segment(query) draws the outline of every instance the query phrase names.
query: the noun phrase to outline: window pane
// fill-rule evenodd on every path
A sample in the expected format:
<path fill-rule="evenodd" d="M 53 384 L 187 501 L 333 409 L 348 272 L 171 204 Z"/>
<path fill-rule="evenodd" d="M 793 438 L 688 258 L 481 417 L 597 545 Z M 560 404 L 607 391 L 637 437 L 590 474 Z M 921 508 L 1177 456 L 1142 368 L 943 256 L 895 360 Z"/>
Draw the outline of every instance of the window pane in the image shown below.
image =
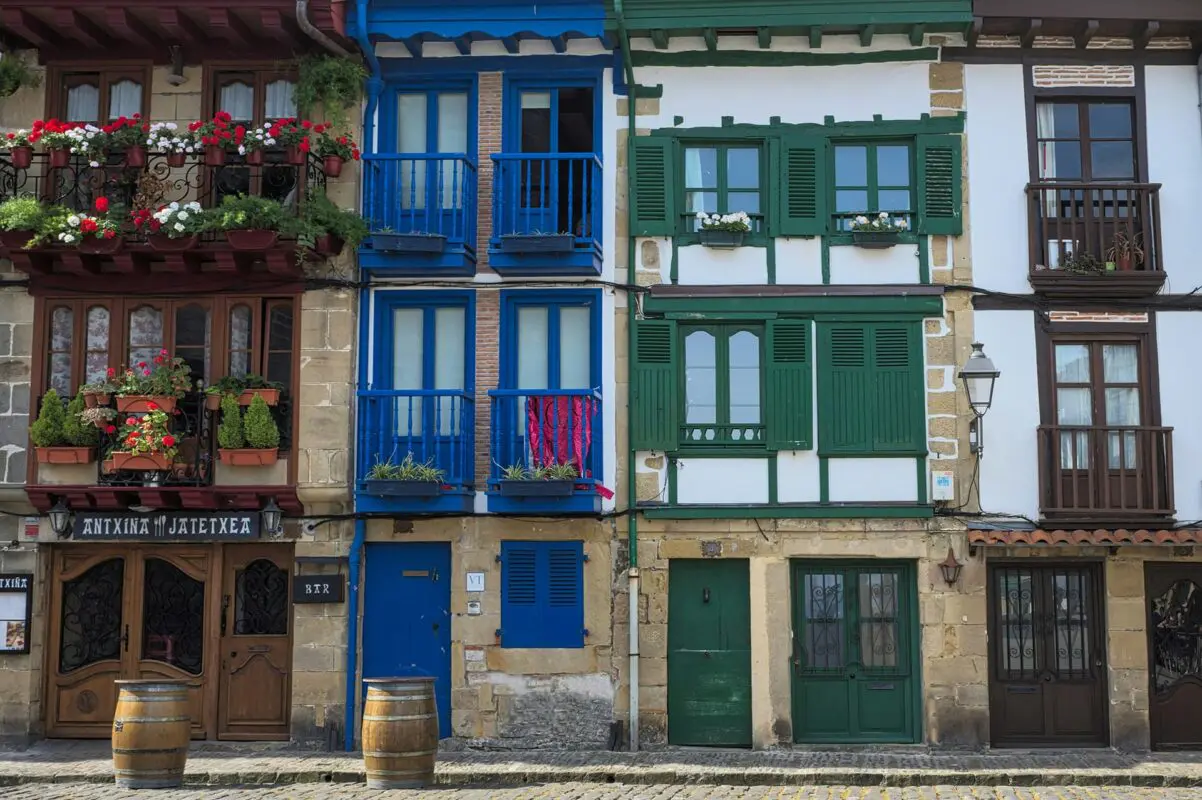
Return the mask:
<path fill-rule="evenodd" d="M 758 424 L 760 420 L 760 356 L 759 337 L 749 331 L 740 331 L 729 337 L 730 422 L 738 424 Z"/>
<path fill-rule="evenodd" d="M 254 91 L 252 86 L 243 82 L 232 82 L 221 87 L 218 100 L 219 110 L 224 111 L 237 121 L 249 121 L 253 119 L 254 113 Z"/>
<path fill-rule="evenodd" d="M 708 213 L 717 212 L 718 196 L 716 192 L 709 192 L 691 191 L 686 193 L 687 209 L 690 212 L 704 211 Z"/>
<path fill-rule="evenodd" d="M 213 380 L 210 367 L 210 331 L 211 315 L 208 309 L 196 304 L 190 304 L 177 310 L 175 320 L 175 355 L 185 360 L 191 370 L 192 381 L 202 380 L 207 384 Z"/>
<path fill-rule="evenodd" d="M 149 306 L 143 306 L 133 310 L 129 315 L 128 364 L 132 367 L 142 362 L 150 363 L 163 347 L 164 338 L 163 315 L 160 309 Z"/>
<path fill-rule="evenodd" d="M 73 339 L 73 311 L 66 307 L 56 307 L 52 314 L 50 366 L 50 375 L 49 386 L 65 397 L 71 393 L 71 354 Z"/>
<path fill-rule="evenodd" d="M 1134 155 L 1132 141 L 1119 141 L 1117 142 L 1095 142 L 1091 144 L 1091 156 L 1092 178 L 1097 179 L 1120 179 L 1129 180 L 1134 178 Z"/>
<path fill-rule="evenodd" d="M 89 309 L 87 314 L 86 357 L 86 369 L 85 382 L 99 382 L 106 376 L 109 362 L 109 351 L 110 313 L 108 307 L 96 306 Z"/>
<path fill-rule="evenodd" d="M 268 313 L 267 339 L 269 350 L 267 362 L 267 371 L 265 377 L 269 380 L 280 382 L 287 386 L 291 385 L 293 334 L 293 310 L 290 304 L 273 304 Z"/>
<path fill-rule="evenodd" d="M 1132 134 L 1132 119 L 1131 106 L 1124 103 L 1091 103 L 1088 107 L 1089 131 L 1091 139 L 1121 138 L 1130 138 Z"/>
<path fill-rule="evenodd" d="M 835 151 L 835 181 L 837 186 L 867 186 L 868 182 L 867 173 L 867 148 L 863 146 L 836 146 Z"/>
<path fill-rule="evenodd" d="M 419 308 L 396 308 L 393 313 L 393 374 L 392 389 L 423 389 L 422 370 L 424 347 L 424 311 Z"/>
<path fill-rule="evenodd" d="M 903 145 L 882 145 L 877 148 L 877 186 L 888 186 L 901 187 L 910 185 L 910 147 Z"/>
<path fill-rule="evenodd" d="M 551 152 L 551 94 L 547 92 L 521 92 L 521 152 Z"/>
<path fill-rule="evenodd" d="M 434 388 L 461 390 L 465 387 L 465 308 L 442 307 L 435 309 L 435 337 Z M 462 400 L 448 397 L 438 399 L 435 424 L 440 434 L 449 435 L 460 432 L 462 425 L 459 413 L 463 407 Z"/>
<path fill-rule="evenodd" d="M 100 94 L 98 85 L 88 84 L 80 84 L 67 90 L 66 120 L 80 122 L 96 122 L 99 118 L 99 108 Z"/>
<path fill-rule="evenodd" d="M 727 186 L 731 189 L 751 189 L 758 188 L 760 176 L 759 169 L 759 150 L 755 148 L 729 148 L 727 152 Z"/>
<path fill-rule="evenodd" d="M 467 135 L 468 113 L 467 93 L 439 93 L 438 98 L 438 152 L 449 153 L 467 153 Z"/>
<path fill-rule="evenodd" d="M 1090 379 L 1089 346 L 1082 344 L 1057 344 L 1055 348 L 1055 359 L 1056 383 L 1088 383 Z"/>
<path fill-rule="evenodd" d="M 1069 389 L 1061 388 L 1056 391 L 1057 403 L 1057 422 L 1061 425 L 1091 425 L 1093 421 L 1091 389 L 1085 388 L 1073 388 Z"/>
<path fill-rule="evenodd" d="M 685 153 L 685 188 L 695 188 L 714 189 L 718 188 L 717 165 L 717 148 L 686 148 Z"/>
<path fill-rule="evenodd" d="M 868 209 L 874 211 L 885 211 L 894 212 L 911 210 L 911 194 L 909 190 L 883 190 L 878 193 L 879 203 L 879 208 L 875 209 Z"/>
<path fill-rule="evenodd" d="M 1076 180 L 1081 178 L 1081 148 L 1079 142 L 1044 142 L 1039 145 L 1040 174 L 1042 178 L 1049 179 L 1056 178 L 1068 180 Z"/>
<path fill-rule="evenodd" d="M 1139 379 L 1138 358 L 1138 346 L 1133 344 L 1115 345 L 1108 344 L 1102 346 L 1104 381 L 1108 383 L 1138 383 Z"/>
<path fill-rule="evenodd" d="M 688 334 L 685 339 L 686 399 L 686 423 L 717 423 L 716 386 L 717 374 L 715 338 L 707 331 L 695 331 Z"/>
<path fill-rule="evenodd" d="M 803 626 L 805 630 L 804 647 L 805 666 L 811 669 L 839 669 L 845 664 L 843 625 L 843 575 L 836 573 L 822 574 L 806 574 L 804 580 L 804 617 Z"/>
<path fill-rule="evenodd" d="M 272 119 L 284 117 L 294 117 L 297 113 L 297 107 L 294 94 L 296 85 L 291 81 L 285 80 L 278 80 L 266 84 L 264 114 L 266 119 Z"/>
<path fill-rule="evenodd" d="M 751 214 L 758 214 L 761 212 L 760 203 L 760 196 L 758 192 L 729 192 L 726 213 L 741 211 Z M 758 222 L 753 220 L 752 225 L 758 227 Z"/>
<path fill-rule="evenodd" d="M 109 105 L 108 116 L 111 121 L 123 116 L 130 117 L 141 113 L 142 87 L 141 83 L 126 79 L 112 84 L 109 88 Z"/>
<path fill-rule="evenodd" d="M 868 207 L 868 193 L 864 190 L 838 190 L 836 193 L 836 211 L 842 213 L 853 213 L 869 211 Z"/>
<path fill-rule="evenodd" d="M 1125 425 L 1140 425 L 1140 411 L 1139 388 L 1106 388 L 1105 393 L 1105 421 L 1108 426 Z"/>
<path fill-rule="evenodd" d="M 236 376 L 252 373 L 250 362 L 252 311 L 247 305 L 237 305 L 230 309 L 229 330 L 229 373 Z"/>
<path fill-rule="evenodd" d="M 1075 138 L 1079 136 L 1079 109 L 1077 103 L 1039 103 L 1037 107 L 1037 138 Z"/>
<path fill-rule="evenodd" d="M 591 372 L 591 307 L 560 307 L 560 372 L 559 389 L 584 389 L 593 388 Z"/>
<path fill-rule="evenodd" d="M 549 389 L 548 308 L 525 306 L 518 309 L 518 388 L 527 389 Z"/>
<path fill-rule="evenodd" d="M 427 133 L 427 98 L 425 94 L 399 94 L 398 99 L 398 114 L 399 120 L 398 151 L 404 153 L 425 153 Z"/>

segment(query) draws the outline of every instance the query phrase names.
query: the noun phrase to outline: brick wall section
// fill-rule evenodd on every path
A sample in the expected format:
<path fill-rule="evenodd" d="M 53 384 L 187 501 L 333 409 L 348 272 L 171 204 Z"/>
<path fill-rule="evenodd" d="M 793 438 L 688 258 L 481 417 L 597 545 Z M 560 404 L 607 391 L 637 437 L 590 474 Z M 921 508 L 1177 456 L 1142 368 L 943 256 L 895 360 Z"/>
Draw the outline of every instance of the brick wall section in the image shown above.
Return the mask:
<path fill-rule="evenodd" d="M 1035 65 L 1033 69 L 1033 82 L 1036 87 L 1086 87 L 1095 86 L 1130 87 L 1135 85 L 1134 67 L 1129 65 L 1099 65 L 1095 66 L 1059 65 Z"/>
<path fill-rule="evenodd" d="M 1134 49 L 1133 39 L 1121 37 L 1098 37 L 1088 42 L 1087 49 Z M 1022 46 L 1021 36 L 982 36 L 977 41 L 977 47 L 1002 48 L 1018 48 Z M 1184 37 L 1163 37 L 1152 39 L 1148 45 L 1148 49 L 1164 49 L 1175 50 L 1192 48 L 1190 40 Z M 1075 41 L 1070 37 L 1036 37 L 1033 47 L 1045 49 L 1076 49 Z"/>
<path fill-rule="evenodd" d="M 1148 323 L 1148 313 L 1087 312 L 1069 311 L 1049 311 L 1048 316 L 1049 322 L 1113 323 Z"/>
<path fill-rule="evenodd" d="M 500 298 L 498 290 L 481 288 L 476 291 L 476 329 L 475 400 L 476 404 L 475 429 L 476 456 L 475 471 L 477 491 L 482 490 L 489 475 L 491 452 L 490 442 L 491 424 L 491 407 L 488 391 L 499 386 L 499 336 Z"/>
<path fill-rule="evenodd" d="M 492 227 L 493 154 L 502 152 L 502 72 L 478 74 L 478 108 L 477 112 L 478 138 L 477 206 L 478 210 L 477 233 L 477 248 L 478 272 L 492 271 L 488 269 L 488 243 L 491 237 Z"/>

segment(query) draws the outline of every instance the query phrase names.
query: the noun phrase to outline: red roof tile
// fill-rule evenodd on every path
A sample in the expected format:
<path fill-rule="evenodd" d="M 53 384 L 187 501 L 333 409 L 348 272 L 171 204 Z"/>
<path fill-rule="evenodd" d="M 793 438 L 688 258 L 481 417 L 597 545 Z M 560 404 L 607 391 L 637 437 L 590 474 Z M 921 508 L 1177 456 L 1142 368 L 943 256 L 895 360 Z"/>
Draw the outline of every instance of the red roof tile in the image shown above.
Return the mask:
<path fill-rule="evenodd" d="M 1123 529 L 1071 530 L 969 530 L 968 535 L 969 544 L 976 546 L 1011 546 L 1134 545 L 1185 545 L 1202 544 L 1202 529 L 1194 528 L 1151 530 L 1144 529 L 1132 530 Z"/>

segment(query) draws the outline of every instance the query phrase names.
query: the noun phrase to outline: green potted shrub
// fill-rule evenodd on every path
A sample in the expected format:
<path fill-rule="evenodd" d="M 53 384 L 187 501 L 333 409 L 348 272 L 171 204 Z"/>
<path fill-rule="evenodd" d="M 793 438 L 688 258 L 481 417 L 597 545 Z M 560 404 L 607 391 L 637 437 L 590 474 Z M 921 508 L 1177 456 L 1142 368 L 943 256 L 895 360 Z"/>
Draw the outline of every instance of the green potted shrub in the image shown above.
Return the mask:
<path fill-rule="evenodd" d="M 222 421 L 218 432 L 219 456 L 222 463 L 231 466 L 272 466 L 278 459 L 279 443 L 280 439 L 278 427 L 263 397 L 255 396 L 243 417 L 235 395 L 227 394 L 222 398 Z"/>
<path fill-rule="evenodd" d="M 12 197 L 0 204 L 0 246 L 9 250 L 24 249 L 34 242 L 46 222 L 47 208 L 40 200 L 32 196 Z"/>
<path fill-rule="evenodd" d="M 221 205 L 214 212 L 210 212 L 210 228 L 223 233 L 233 250 L 252 252 L 262 252 L 272 247 L 277 241 L 280 231 L 290 224 L 291 215 L 283 205 L 271 199 L 250 195 L 231 196 L 224 197 Z"/>
<path fill-rule="evenodd" d="M 399 465 L 391 460 L 377 460 L 369 470 L 364 482 L 366 493 L 379 496 L 410 497 L 421 497 L 430 498 L 438 496 L 441 491 L 445 471 L 435 467 L 432 458 L 424 462 L 416 462 L 413 452 L 409 452 Z"/>
<path fill-rule="evenodd" d="M 346 244 L 356 249 L 368 234 L 368 227 L 366 222 L 356 211 L 341 209 L 323 193 L 319 193 L 305 202 L 297 228 L 298 244 L 322 255 L 338 255 Z"/>
<path fill-rule="evenodd" d="M 514 497 L 567 497 L 572 495 L 575 485 L 580 478 L 580 473 L 573 463 L 550 463 L 528 468 L 521 464 L 516 464 L 505 467 L 502 472 L 499 488 L 502 495 Z"/>
<path fill-rule="evenodd" d="M 50 388 L 43 397 L 37 420 L 30 426 L 30 437 L 35 449 L 38 462 L 48 464 L 86 464 L 95 460 L 96 454 L 95 441 L 90 443 L 77 416 L 83 409 L 83 400 L 80 395 L 73 399 L 69 407 L 65 408 L 56 390 Z M 97 430 L 93 427 L 89 430 L 94 436 Z"/>

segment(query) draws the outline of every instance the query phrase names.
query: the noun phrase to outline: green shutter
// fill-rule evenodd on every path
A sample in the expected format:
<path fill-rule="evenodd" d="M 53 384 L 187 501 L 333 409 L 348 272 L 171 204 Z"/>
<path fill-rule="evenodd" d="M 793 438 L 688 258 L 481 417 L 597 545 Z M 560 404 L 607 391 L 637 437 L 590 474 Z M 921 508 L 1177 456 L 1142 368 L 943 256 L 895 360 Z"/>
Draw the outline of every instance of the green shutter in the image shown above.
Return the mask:
<path fill-rule="evenodd" d="M 961 137 L 957 135 L 920 135 L 917 140 L 918 192 L 918 231 L 923 234 L 940 235 L 960 235 L 962 231 L 962 174 Z"/>
<path fill-rule="evenodd" d="M 827 233 L 829 216 L 827 200 L 828 188 L 828 143 L 826 138 L 813 136 L 787 136 L 782 140 L 781 151 L 778 221 L 778 234 L 785 236 L 816 236 Z"/>
<path fill-rule="evenodd" d="M 677 426 L 676 372 L 677 368 L 675 322 L 645 320 L 635 323 L 634 354 L 631 378 L 631 396 L 630 405 L 632 446 L 637 450 L 675 450 L 678 435 Z"/>
<path fill-rule="evenodd" d="M 674 205 L 676 191 L 672 139 L 664 137 L 635 137 L 633 152 L 633 168 L 631 172 L 631 195 L 635 220 L 632 235 L 667 236 L 675 233 L 676 223 Z"/>
<path fill-rule="evenodd" d="M 873 328 L 872 348 L 873 394 L 876 404 L 873 417 L 872 451 L 876 453 L 911 453 L 925 451 L 924 400 L 924 382 L 922 378 L 922 354 L 918 323 L 876 323 Z"/>
<path fill-rule="evenodd" d="M 819 454 L 861 453 L 870 450 L 872 409 L 868 353 L 868 340 L 871 333 L 864 324 L 819 323 L 818 328 L 819 358 Z"/>
<path fill-rule="evenodd" d="M 767 345 L 766 396 L 764 400 L 767 447 L 773 450 L 802 450 L 812 448 L 812 361 L 810 355 L 810 322 L 806 320 L 772 320 L 767 323 Z"/>

